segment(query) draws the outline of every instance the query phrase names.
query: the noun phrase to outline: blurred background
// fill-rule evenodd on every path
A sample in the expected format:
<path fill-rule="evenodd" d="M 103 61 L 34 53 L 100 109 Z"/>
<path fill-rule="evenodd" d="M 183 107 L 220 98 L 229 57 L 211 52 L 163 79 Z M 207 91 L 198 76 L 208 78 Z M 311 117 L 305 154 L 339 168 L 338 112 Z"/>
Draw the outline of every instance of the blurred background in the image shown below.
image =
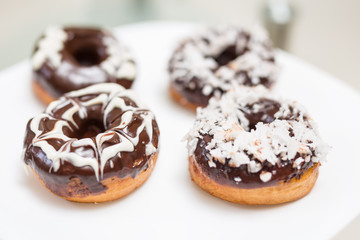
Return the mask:
<path fill-rule="evenodd" d="M 29 57 L 33 49 L 34 43 L 46 26 L 57 24 L 71 24 L 94 25 L 111 27 L 126 24 L 152 20 L 188 21 L 213 24 L 220 23 L 234 23 L 249 26 L 260 23 L 268 29 L 275 45 L 309 62 L 330 73 L 360 91 L 359 57 L 360 53 L 360 0 L 222 0 L 82 0 L 63 0 L 59 1 L 37 0 L 0 0 L 0 70 Z M 342 232 L 334 239 L 360 239 L 360 216 Z"/>
<path fill-rule="evenodd" d="M 356 88 L 360 89 L 359 59 L 360 53 L 360 13 L 360 0 L 354 0 L 231 0 L 88 0 L 64 0 L 58 1 L 36 0 L 0 0 L 0 28 L 1 32 L 0 45 L 0 70 L 28 57 L 32 50 L 34 43 L 46 26 L 56 24 L 76 24 L 114 26 L 143 21 L 154 20 L 190 21 L 206 23 L 236 23 L 249 26 L 258 23 L 265 25 L 270 32 L 272 38 L 277 46 L 321 68 Z"/>

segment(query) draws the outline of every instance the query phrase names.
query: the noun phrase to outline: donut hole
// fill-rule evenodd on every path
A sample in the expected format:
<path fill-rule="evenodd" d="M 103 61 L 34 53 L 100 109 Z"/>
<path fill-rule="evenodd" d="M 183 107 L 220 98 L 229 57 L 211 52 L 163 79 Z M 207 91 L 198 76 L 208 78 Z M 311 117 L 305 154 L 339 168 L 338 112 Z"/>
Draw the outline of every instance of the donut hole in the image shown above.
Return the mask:
<path fill-rule="evenodd" d="M 256 125 L 260 122 L 266 124 L 268 124 L 272 122 L 276 119 L 275 115 L 279 110 L 281 106 L 278 102 L 268 99 L 260 99 L 260 101 L 251 105 L 246 106 L 244 110 L 243 110 L 247 119 L 249 120 L 249 126 L 248 126 L 250 131 L 256 129 Z M 257 108 L 256 112 L 253 110 Z"/>
<path fill-rule="evenodd" d="M 219 66 L 227 65 L 230 62 L 236 59 L 239 55 L 236 51 L 236 47 L 235 45 L 231 45 L 224 50 L 217 56 L 213 59 L 218 63 Z"/>
<path fill-rule="evenodd" d="M 73 56 L 76 61 L 79 65 L 85 66 L 89 66 L 98 65 L 101 61 L 102 57 L 96 49 L 97 48 L 90 46 L 86 46 L 88 47 L 83 47 L 76 50 L 73 54 Z"/>
<path fill-rule="evenodd" d="M 84 121 L 79 127 L 79 129 L 73 133 L 71 137 L 79 139 L 87 138 L 91 138 L 94 137 L 100 133 L 104 132 L 105 130 L 105 128 L 102 122 L 96 119 L 91 119 Z"/>

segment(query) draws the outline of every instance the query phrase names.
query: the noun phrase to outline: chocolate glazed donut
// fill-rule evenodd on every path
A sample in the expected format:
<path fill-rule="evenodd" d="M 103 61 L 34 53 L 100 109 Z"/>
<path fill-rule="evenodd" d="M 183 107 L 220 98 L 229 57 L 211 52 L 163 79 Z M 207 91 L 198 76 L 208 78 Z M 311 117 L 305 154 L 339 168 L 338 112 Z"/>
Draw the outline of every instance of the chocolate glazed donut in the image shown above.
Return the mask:
<path fill-rule="evenodd" d="M 135 63 L 127 48 L 120 42 L 109 32 L 103 29 L 68 27 L 63 28 L 57 27 L 53 27 L 47 29 L 37 43 L 32 57 L 33 83 L 34 90 L 37 95 L 43 102 L 48 103 L 67 92 L 80 89 L 94 84 L 101 83 L 111 82 L 119 84 L 126 88 L 130 88 L 135 78 L 136 74 Z"/>
<path fill-rule="evenodd" d="M 175 100 L 189 109 L 195 110 L 197 106 L 205 107 L 212 96 L 219 97 L 226 92 L 236 86 L 253 86 L 260 85 L 270 88 L 277 79 L 278 71 L 278 67 L 275 60 L 275 53 L 269 40 L 264 30 L 257 28 L 249 30 L 243 28 L 230 26 L 217 26 L 205 30 L 185 40 L 177 47 L 172 56 L 169 63 L 170 87 L 170 93 Z"/>
<path fill-rule="evenodd" d="M 83 202 L 101 202 L 113 200 L 124 196 L 142 184 L 149 177 L 157 159 L 159 131 L 157 123 L 152 112 L 142 106 L 131 91 L 113 83 L 106 83 L 91 86 L 80 90 L 67 93 L 58 100 L 51 103 L 44 113 L 30 120 L 27 126 L 24 144 L 24 162 L 32 168 L 46 188 L 55 194 L 70 201 Z"/>
<path fill-rule="evenodd" d="M 254 204 L 276 204 L 295 200 L 301 198 L 311 190 L 317 179 L 320 163 L 325 160 L 329 148 L 318 135 L 315 125 L 301 105 L 292 102 L 278 99 L 268 93 L 261 87 L 251 88 L 241 87 L 229 92 L 219 100 L 211 99 L 209 105 L 204 109 L 199 109 L 194 127 L 188 135 L 189 165 L 192 178 L 203 189 L 220 198 L 237 203 Z"/>

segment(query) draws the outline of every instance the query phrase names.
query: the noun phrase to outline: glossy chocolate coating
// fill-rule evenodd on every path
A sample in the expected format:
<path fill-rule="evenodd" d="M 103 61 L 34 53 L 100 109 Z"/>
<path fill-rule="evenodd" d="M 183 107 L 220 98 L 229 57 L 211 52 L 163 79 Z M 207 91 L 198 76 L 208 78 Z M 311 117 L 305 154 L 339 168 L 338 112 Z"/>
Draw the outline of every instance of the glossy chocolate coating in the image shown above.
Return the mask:
<path fill-rule="evenodd" d="M 209 135 L 202 135 L 202 138 L 198 138 L 198 142 L 194 154 L 196 162 L 208 176 L 219 184 L 248 189 L 255 188 L 277 185 L 281 181 L 287 182 L 294 178 L 298 179 L 310 168 L 314 166 L 314 162 L 311 161 L 307 162 L 303 162 L 300 169 L 294 168 L 292 165 L 295 159 L 302 156 L 298 153 L 293 159 L 285 161 L 281 161 L 281 163 L 274 166 L 266 161 L 262 163 L 263 169 L 256 173 L 250 173 L 247 168 L 247 165 L 242 165 L 239 167 L 231 167 L 227 164 L 222 164 L 217 161 L 213 161 L 216 165 L 216 167 L 210 167 L 208 163 L 209 159 L 207 156 L 211 153 L 204 148 L 212 141 L 213 136 Z M 273 116 L 280 109 L 280 103 L 267 99 L 262 99 L 258 102 L 262 107 L 260 111 L 256 113 L 253 113 L 252 106 L 247 106 L 244 112 L 250 123 L 249 124 L 250 129 L 254 129 L 257 122 L 270 123 L 277 119 Z M 260 176 L 261 171 L 272 172 L 272 177 L 270 181 L 266 182 L 261 181 Z M 296 119 L 299 115 L 292 113 L 288 116 L 281 119 L 285 120 Z M 241 180 L 239 183 L 233 179 L 240 176 Z M 245 152 L 249 156 L 250 160 L 253 157 Z M 231 159 L 226 159 L 227 163 Z"/>
<path fill-rule="evenodd" d="M 109 74 L 100 67 L 100 65 L 108 56 L 106 49 L 106 47 L 103 42 L 104 37 L 108 37 L 115 38 L 109 33 L 97 28 L 84 28 L 68 27 L 63 29 L 67 33 L 68 38 L 64 43 L 64 48 L 60 51 L 61 59 L 61 63 L 59 67 L 55 67 L 50 64 L 48 60 L 37 70 L 33 70 L 33 80 L 50 95 L 54 98 L 57 98 L 67 92 L 80 89 L 98 83 L 112 82 L 117 83 L 126 88 L 130 88 L 134 79 L 118 78 Z M 33 51 L 36 52 L 38 47 Z"/>
<path fill-rule="evenodd" d="M 63 160 L 58 170 L 54 171 L 53 166 L 53 162 L 44 152 L 41 148 L 33 146 L 33 140 L 35 136 L 30 126 L 31 119 L 27 125 L 24 143 L 25 153 L 24 160 L 27 165 L 31 166 L 50 190 L 61 196 L 67 196 L 71 197 L 71 192 L 67 191 L 68 185 L 72 179 L 78 178 L 83 190 L 83 195 L 94 194 L 98 194 L 108 189 L 100 181 L 113 177 L 121 179 L 129 176 L 134 178 L 140 173 L 149 168 L 149 161 L 156 153 L 146 155 L 146 146 L 150 141 L 146 131 L 142 130 L 139 134 L 139 141 L 134 147 L 134 151 L 130 152 L 124 151 L 107 161 L 103 169 L 103 175 L 100 180 L 96 178 L 95 170 L 89 166 L 77 167 L 68 161 Z M 107 116 L 105 123 L 103 123 L 104 113 L 104 106 L 101 104 L 97 104 L 86 107 L 86 118 L 82 120 L 78 112 L 73 115 L 74 121 L 78 127 L 70 122 L 71 129 L 67 127 L 63 127 L 63 132 L 65 136 L 76 139 L 90 138 L 94 143 L 97 134 L 112 129 L 121 124 L 121 117 L 124 112 L 118 108 L 114 108 Z M 64 112 L 72 107 L 72 103 L 61 107 L 52 112 L 52 119 L 44 118 L 40 123 L 40 129 L 42 129 L 42 134 L 46 134 L 52 130 L 59 119 L 61 119 Z M 138 128 L 143 122 L 143 115 L 150 110 L 140 109 L 135 111 L 126 129 L 122 130 L 127 136 L 136 137 Z M 155 119 L 152 122 L 152 145 L 158 150 L 159 129 Z M 69 151 L 74 152 L 81 151 L 83 156 L 88 153 L 89 158 L 94 156 L 93 151 L 90 146 L 72 147 Z M 64 140 L 54 138 L 47 142 L 58 151 L 64 144 Z M 115 134 L 112 138 L 105 142 L 105 148 L 122 141 Z M 87 95 L 71 99 L 75 102 L 94 99 L 97 95 Z M 136 103 L 128 97 L 124 98 L 126 105 L 137 107 Z M 96 159 L 100 162 L 99 155 Z M 113 164 L 111 167 L 110 160 Z"/>

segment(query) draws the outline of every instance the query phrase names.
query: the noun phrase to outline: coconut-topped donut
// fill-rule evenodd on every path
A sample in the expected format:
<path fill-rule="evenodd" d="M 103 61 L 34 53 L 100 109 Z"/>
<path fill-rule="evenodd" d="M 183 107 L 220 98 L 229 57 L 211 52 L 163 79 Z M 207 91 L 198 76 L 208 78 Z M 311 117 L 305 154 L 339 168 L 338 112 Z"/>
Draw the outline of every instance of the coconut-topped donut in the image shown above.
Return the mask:
<path fill-rule="evenodd" d="M 91 86 L 77 91 L 70 92 L 50 104 L 45 112 L 31 119 L 27 126 L 24 144 L 24 162 L 30 166 L 45 186 L 53 193 L 68 200 L 80 202 L 102 202 L 116 199 L 127 194 L 142 184 L 149 176 L 157 159 L 159 130 L 153 113 L 142 105 L 133 92 L 113 83 L 105 83 Z"/>
<path fill-rule="evenodd" d="M 169 64 L 169 69 L 171 84 L 170 88 L 172 96 L 180 103 L 193 110 L 198 106 L 205 107 L 212 96 L 218 97 L 235 86 L 241 85 L 250 86 L 262 85 L 268 88 L 271 87 L 276 80 L 278 75 L 278 67 L 275 61 L 275 53 L 270 41 L 266 33 L 263 29 L 259 28 L 248 29 L 230 26 L 219 26 L 203 30 L 198 34 L 182 42 L 178 48 L 174 52 Z"/>
<path fill-rule="evenodd" d="M 329 147 L 320 138 L 315 124 L 303 107 L 295 102 L 279 99 L 271 95 L 262 87 L 241 87 L 227 93 L 219 100 L 212 98 L 207 107 L 203 109 L 199 108 L 194 126 L 187 136 L 191 177 L 198 185 L 215 196 L 234 202 L 250 204 L 275 204 L 295 200 L 307 194 L 312 188 L 317 178 L 319 165 L 325 160 Z"/>
<path fill-rule="evenodd" d="M 33 84 L 35 92 L 42 101 L 48 103 L 67 92 L 80 89 L 94 84 L 110 82 L 117 83 L 126 88 L 130 88 L 136 76 L 136 70 L 133 58 L 126 46 L 115 38 L 110 32 L 104 29 L 96 28 L 66 27 L 49 27 L 44 33 L 37 43 L 31 61 L 33 72 Z"/>

